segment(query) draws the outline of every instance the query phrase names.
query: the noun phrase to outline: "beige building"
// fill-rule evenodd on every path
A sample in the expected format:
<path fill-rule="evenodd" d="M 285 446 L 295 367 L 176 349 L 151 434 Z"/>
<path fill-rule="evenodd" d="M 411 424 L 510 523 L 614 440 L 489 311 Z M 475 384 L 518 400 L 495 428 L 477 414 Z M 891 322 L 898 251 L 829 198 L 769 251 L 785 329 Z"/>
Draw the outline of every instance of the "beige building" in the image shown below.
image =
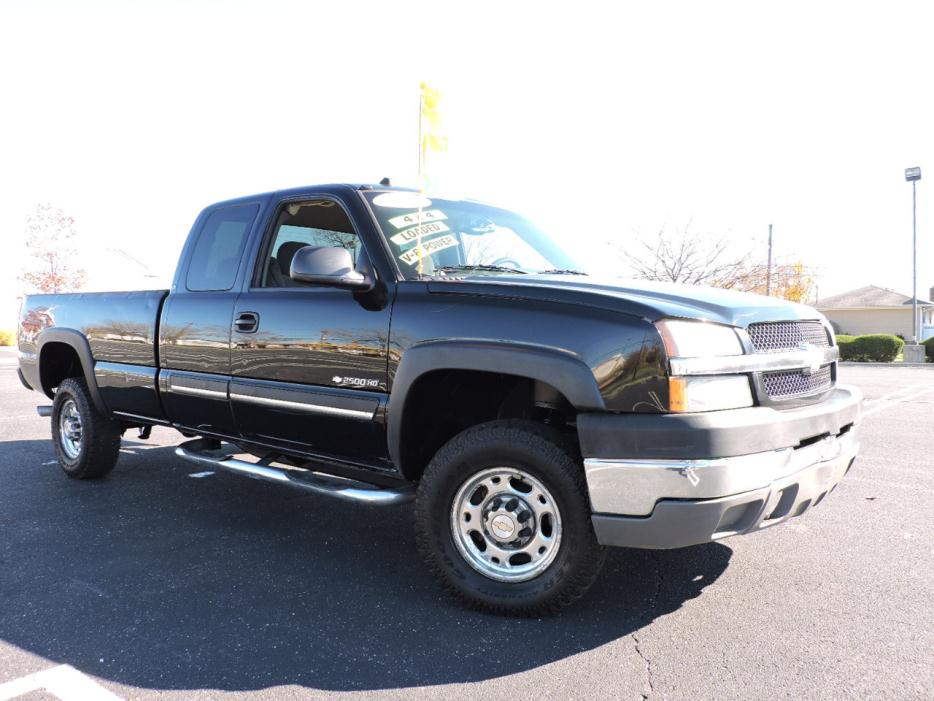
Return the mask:
<path fill-rule="evenodd" d="M 912 335 L 912 298 L 887 289 L 871 285 L 820 300 L 816 306 L 834 325 L 839 333 L 854 335 L 881 333 L 900 335 L 909 341 Z M 934 337 L 934 303 L 918 298 L 919 339 L 923 340 Z M 934 298 L 934 287 L 930 294 Z"/>

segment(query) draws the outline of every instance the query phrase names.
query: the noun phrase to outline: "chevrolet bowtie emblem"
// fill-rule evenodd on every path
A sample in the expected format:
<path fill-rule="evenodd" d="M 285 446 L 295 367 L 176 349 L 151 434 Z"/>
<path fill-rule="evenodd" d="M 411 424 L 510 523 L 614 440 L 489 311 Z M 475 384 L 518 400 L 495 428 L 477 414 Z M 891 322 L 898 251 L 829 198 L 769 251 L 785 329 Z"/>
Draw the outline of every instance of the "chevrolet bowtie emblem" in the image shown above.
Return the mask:
<path fill-rule="evenodd" d="M 811 344 L 806 342 L 799 343 L 799 350 L 808 352 L 810 356 L 808 360 L 809 364 L 808 366 L 802 369 L 802 375 L 809 376 L 819 371 L 821 366 L 821 356 L 818 350 Z"/>

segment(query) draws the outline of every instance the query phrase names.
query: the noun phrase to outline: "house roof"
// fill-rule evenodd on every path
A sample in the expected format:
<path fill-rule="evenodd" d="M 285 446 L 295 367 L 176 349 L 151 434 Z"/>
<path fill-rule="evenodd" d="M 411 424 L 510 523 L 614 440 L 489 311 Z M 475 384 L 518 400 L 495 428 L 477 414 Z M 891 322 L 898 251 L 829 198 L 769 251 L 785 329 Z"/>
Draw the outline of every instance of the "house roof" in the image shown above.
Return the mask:
<path fill-rule="evenodd" d="M 884 307 L 889 308 L 907 306 L 912 305 L 912 297 L 887 289 L 872 285 L 868 285 L 854 290 L 819 300 L 817 307 L 821 309 L 835 309 Z M 918 298 L 918 305 L 934 305 L 934 303 Z"/>

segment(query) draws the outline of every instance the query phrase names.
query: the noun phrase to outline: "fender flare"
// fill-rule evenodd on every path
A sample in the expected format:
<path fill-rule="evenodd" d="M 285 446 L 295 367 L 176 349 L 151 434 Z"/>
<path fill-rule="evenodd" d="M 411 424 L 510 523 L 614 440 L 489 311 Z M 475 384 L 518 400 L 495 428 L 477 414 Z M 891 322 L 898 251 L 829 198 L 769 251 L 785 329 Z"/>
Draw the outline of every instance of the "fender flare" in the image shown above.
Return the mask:
<path fill-rule="evenodd" d="M 79 331 L 72 329 L 55 327 L 42 331 L 39 336 L 37 346 L 37 366 L 40 386 L 43 393 L 52 398 L 51 388 L 46 387 L 42 379 L 42 353 L 45 346 L 49 343 L 62 343 L 72 348 L 78 356 L 87 385 L 93 402 L 98 411 L 106 415 L 110 413 L 100 393 L 94 372 L 94 362 L 89 343 L 85 335 Z"/>
<path fill-rule="evenodd" d="M 563 394 L 573 407 L 581 411 L 606 411 L 604 401 L 592 371 L 587 365 L 574 355 L 564 351 L 536 345 L 477 340 L 437 340 L 416 344 L 405 351 L 392 381 L 387 414 L 387 444 L 390 458 L 399 471 L 403 471 L 401 455 L 402 428 L 408 394 L 418 379 L 427 373 L 438 370 L 470 370 L 508 374 L 547 383 Z"/>

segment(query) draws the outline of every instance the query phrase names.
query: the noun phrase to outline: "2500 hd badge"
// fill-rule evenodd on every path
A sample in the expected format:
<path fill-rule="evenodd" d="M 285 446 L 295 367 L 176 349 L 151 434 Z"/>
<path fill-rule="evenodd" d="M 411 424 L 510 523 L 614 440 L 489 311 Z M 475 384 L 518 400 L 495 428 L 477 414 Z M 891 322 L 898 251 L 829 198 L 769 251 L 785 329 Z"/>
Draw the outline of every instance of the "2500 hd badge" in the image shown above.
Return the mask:
<path fill-rule="evenodd" d="M 347 385 L 357 387 L 379 387 L 379 379 L 370 379 L 354 377 L 350 377 L 335 375 L 332 379 L 332 383 L 339 385 Z"/>
<path fill-rule="evenodd" d="M 170 290 L 27 296 L 18 332 L 21 381 L 52 400 L 38 412 L 50 416 L 53 446 L 64 474 L 76 479 L 104 478 L 118 462 L 122 434 L 134 428 L 145 439 L 154 425 L 175 429 L 188 437 L 175 451 L 184 460 L 330 497 L 387 508 L 414 500 L 416 543 L 430 570 L 450 593 L 485 611 L 533 616 L 558 610 L 584 595 L 601 571 L 607 547 L 678 548 L 760 530 L 796 517 L 820 503 L 842 479 L 857 455 L 861 394 L 837 382 L 838 350 L 831 325 L 812 308 L 778 299 L 715 289 L 593 278 L 544 230 L 511 211 L 471 201 L 430 197 L 403 189 L 366 185 L 325 185 L 266 193 L 210 205 L 194 221 Z"/>

